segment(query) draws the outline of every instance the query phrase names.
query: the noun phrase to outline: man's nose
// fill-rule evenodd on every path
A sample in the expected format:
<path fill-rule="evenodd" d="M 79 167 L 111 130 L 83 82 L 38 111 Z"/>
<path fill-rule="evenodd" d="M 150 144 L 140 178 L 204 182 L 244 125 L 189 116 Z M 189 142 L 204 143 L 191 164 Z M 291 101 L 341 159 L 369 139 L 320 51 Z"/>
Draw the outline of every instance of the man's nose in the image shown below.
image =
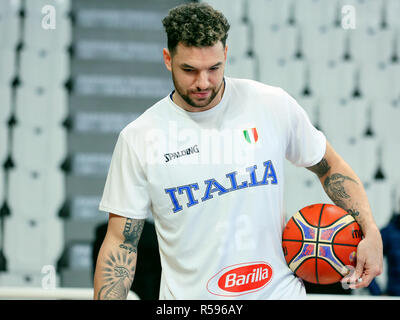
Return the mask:
<path fill-rule="evenodd" d="M 197 78 L 196 81 L 196 88 L 199 90 L 197 91 L 202 91 L 208 89 L 209 87 L 208 75 L 206 71 L 205 73 L 204 71 L 199 73 Z"/>

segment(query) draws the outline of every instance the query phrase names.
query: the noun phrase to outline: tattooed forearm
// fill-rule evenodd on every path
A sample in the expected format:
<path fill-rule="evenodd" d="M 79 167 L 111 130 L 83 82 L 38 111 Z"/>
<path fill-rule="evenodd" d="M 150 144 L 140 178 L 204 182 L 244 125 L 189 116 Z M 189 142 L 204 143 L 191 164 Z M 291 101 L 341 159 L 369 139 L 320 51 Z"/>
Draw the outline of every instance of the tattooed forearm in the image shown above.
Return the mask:
<path fill-rule="evenodd" d="M 145 220 L 141 219 L 139 220 L 127 218 L 124 220 L 114 220 L 113 224 L 110 226 L 105 239 L 100 250 L 97 261 L 94 282 L 94 299 L 106 299 L 111 300 L 122 299 L 126 299 L 133 281 L 135 273 L 137 257 L 137 250 L 140 237 L 144 226 Z"/>
<path fill-rule="evenodd" d="M 350 195 L 346 191 L 345 185 L 348 180 L 353 183 L 358 184 L 355 180 L 347 176 L 337 173 L 336 173 L 327 177 L 324 182 L 324 188 L 327 194 L 332 200 L 335 204 L 343 208 L 347 209 L 346 201 L 350 199 Z"/>
<path fill-rule="evenodd" d="M 144 225 L 145 220 L 136 220 L 128 218 L 127 218 L 123 233 L 125 239 L 123 243 L 119 247 L 128 250 L 128 253 L 132 253 L 132 252 L 136 253 L 138 244 Z"/>
<path fill-rule="evenodd" d="M 125 251 L 118 251 L 115 253 L 111 253 L 104 259 L 104 266 L 102 269 L 103 285 L 99 290 L 97 298 L 105 300 L 113 300 L 117 299 L 119 300 L 126 299 L 130 289 L 133 280 L 136 262 L 136 257 L 130 257 Z"/>
<path fill-rule="evenodd" d="M 328 172 L 331 168 L 325 158 L 323 158 L 319 163 L 313 166 L 306 168 L 308 169 L 316 174 L 320 178 L 327 174 Z"/>

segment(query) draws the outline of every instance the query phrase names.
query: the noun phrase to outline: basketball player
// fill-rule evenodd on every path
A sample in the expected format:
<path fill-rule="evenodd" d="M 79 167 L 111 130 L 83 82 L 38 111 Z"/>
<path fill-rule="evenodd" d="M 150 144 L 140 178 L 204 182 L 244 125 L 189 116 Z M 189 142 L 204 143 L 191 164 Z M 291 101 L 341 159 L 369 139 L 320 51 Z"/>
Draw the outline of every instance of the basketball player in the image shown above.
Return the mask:
<path fill-rule="evenodd" d="M 160 299 L 215 299 L 228 298 L 251 299 L 305 299 L 305 286 L 290 270 L 285 262 L 281 241 L 284 219 L 283 195 L 285 158 L 297 166 L 306 167 L 318 176 L 324 189 L 333 202 L 353 215 L 361 226 L 364 236 L 357 249 L 357 266 L 351 280 L 354 288 L 366 287 L 382 268 L 382 241 L 361 182 L 345 161 L 333 150 L 323 134 L 312 126 L 304 110 L 284 90 L 254 81 L 224 77 L 224 70 L 228 49 L 226 45 L 229 24 L 223 15 L 206 4 L 192 3 L 173 8 L 163 22 L 168 38 L 168 48 L 163 51 L 165 65 L 172 75 L 175 90 L 151 107 L 138 118 L 122 130 L 116 144 L 99 209 L 109 213 L 108 230 L 98 256 L 94 280 L 94 299 L 125 299 L 131 286 L 138 257 L 137 247 L 145 219 L 152 213 L 157 233 L 162 267 Z"/>

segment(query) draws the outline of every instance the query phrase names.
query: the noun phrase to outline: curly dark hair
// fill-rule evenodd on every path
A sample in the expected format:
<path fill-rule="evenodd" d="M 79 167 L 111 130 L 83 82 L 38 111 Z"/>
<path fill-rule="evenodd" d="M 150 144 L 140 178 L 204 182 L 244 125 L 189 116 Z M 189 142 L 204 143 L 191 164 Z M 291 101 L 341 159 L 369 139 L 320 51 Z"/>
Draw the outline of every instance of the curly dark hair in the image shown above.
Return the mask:
<path fill-rule="evenodd" d="M 225 46 L 230 26 L 226 18 L 221 12 L 216 10 L 206 3 L 188 3 L 176 7 L 170 10 L 167 16 L 162 21 L 167 34 L 168 48 L 171 54 L 173 55 L 179 42 L 187 46 L 203 47 L 208 46 L 212 46 L 220 40 L 225 48 Z"/>

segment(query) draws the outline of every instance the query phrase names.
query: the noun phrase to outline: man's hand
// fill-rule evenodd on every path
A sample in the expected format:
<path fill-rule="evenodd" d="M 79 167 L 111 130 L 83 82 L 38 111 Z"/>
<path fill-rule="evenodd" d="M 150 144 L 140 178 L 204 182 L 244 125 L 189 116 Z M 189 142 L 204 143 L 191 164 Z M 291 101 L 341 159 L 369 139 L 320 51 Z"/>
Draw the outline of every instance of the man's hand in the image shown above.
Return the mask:
<path fill-rule="evenodd" d="M 350 282 L 349 287 L 353 289 L 363 288 L 368 286 L 374 278 L 382 273 L 383 265 L 383 248 L 381 236 L 378 230 L 371 231 L 362 239 L 357 248 L 357 262 L 355 270 L 353 274 L 347 279 L 345 277 L 344 281 Z"/>

